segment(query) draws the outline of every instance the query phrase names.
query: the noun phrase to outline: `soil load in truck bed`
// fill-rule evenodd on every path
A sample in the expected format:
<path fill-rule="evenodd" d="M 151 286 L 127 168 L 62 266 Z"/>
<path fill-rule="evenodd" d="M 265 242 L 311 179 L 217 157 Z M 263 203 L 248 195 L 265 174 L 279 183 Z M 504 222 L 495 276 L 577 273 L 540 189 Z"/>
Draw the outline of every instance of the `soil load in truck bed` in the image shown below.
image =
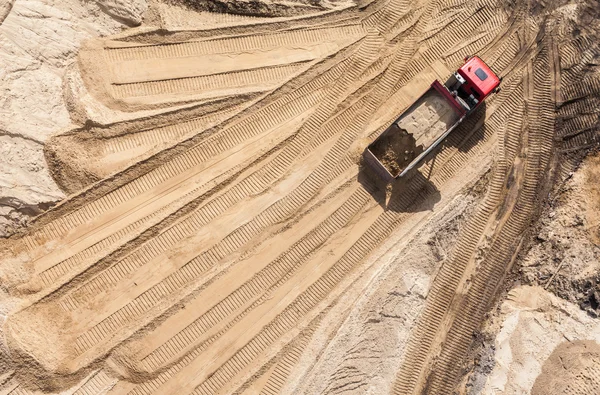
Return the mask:
<path fill-rule="evenodd" d="M 371 151 L 388 170 L 393 174 L 399 174 L 415 158 L 424 150 L 422 145 L 416 146 L 416 141 L 413 135 L 409 134 L 405 129 L 400 129 L 395 122 L 387 129 L 385 134 L 371 147 Z"/>
<path fill-rule="evenodd" d="M 430 146 L 441 136 L 460 121 L 461 115 L 452 105 L 450 101 L 437 89 L 431 87 L 367 148 L 381 164 L 385 167 L 392 177 L 396 177 L 416 158 L 423 152 L 425 148 Z"/>

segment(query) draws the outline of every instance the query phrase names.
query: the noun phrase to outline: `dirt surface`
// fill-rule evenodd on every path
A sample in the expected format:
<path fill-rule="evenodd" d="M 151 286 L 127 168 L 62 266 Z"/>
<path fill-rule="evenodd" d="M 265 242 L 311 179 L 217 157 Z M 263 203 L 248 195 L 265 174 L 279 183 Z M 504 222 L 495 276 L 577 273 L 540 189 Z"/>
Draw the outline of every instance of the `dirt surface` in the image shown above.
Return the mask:
<path fill-rule="evenodd" d="M 482 358 L 477 364 L 478 368 L 472 373 L 464 390 L 467 394 L 584 394 L 595 393 L 600 383 L 598 379 L 598 353 L 600 349 L 600 322 L 588 315 L 576 305 L 561 299 L 540 287 L 520 286 L 510 291 L 497 312 L 485 325 L 482 335 L 490 342 L 482 349 L 488 349 L 487 357 Z"/>
<path fill-rule="evenodd" d="M 0 394 L 365 394 L 537 393 L 554 378 L 557 357 L 569 360 L 563 383 L 577 393 L 597 393 L 595 365 L 598 339 L 597 156 L 583 157 L 597 147 L 600 86 L 597 3 L 472 1 L 256 2 L 195 2 L 193 7 L 162 1 L 18 0 L 0 9 L 4 82 L 2 133 L 1 226 L 20 225 L 18 233 L 0 241 Z M 437 79 L 443 80 L 469 55 L 479 54 L 503 79 L 502 89 L 460 125 L 410 179 L 395 183 L 389 197 L 360 165 L 356 154 L 397 119 Z M 434 104 L 414 107 L 398 127 L 413 134 L 411 145 L 424 147 L 452 122 L 453 114 Z M 388 159 L 400 167 L 407 149 Z"/>
<path fill-rule="evenodd" d="M 585 223 L 586 230 L 591 241 L 595 246 L 600 247 L 600 153 L 593 153 L 586 161 L 584 165 L 583 176 L 585 179 L 583 182 L 584 186 L 583 197 L 586 206 L 585 213 L 586 218 Z"/>
<path fill-rule="evenodd" d="M 482 197 L 478 190 L 480 184 L 463 190 L 437 214 L 428 221 L 428 225 L 420 230 L 411 243 L 400 237 L 392 237 L 383 249 L 384 253 L 376 259 L 383 264 L 378 272 L 370 278 L 364 294 L 348 293 L 339 303 L 339 309 L 345 307 L 349 309 L 341 326 L 335 328 L 335 336 L 327 345 L 318 358 L 318 364 L 314 364 L 313 354 L 307 351 L 307 357 L 299 362 L 305 364 L 307 371 L 306 375 L 289 381 L 297 387 L 291 385 L 286 388 L 287 393 L 313 394 L 318 393 L 389 393 L 393 383 L 389 380 L 400 366 L 410 331 L 422 310 L 431 284 L 429 280 L 448 256 L 458 236 L 459 229 L 463 226 Z M 314 338 L 327 337 L 326 333 L 316 332 Z M 322 332 L 329 326 L 324 322 Z"/>
<path fill-rule="evenodd" d="M 532 389 L 532 395 L 551 394 L 580 393 L 589 393 L 594 391 L 600 387 L 600 343 L 593 341 L 572 341 L 570 342 L 564 342 L 555 348 L 542 367 L 542 372 L 537 378 Z"/>
<path fill-rule="evenodd" d="M 600 246 L 597 242 L 598 233 L 598 204 L 600 200 L 600 191 L 597 183 L 600 172 L 599 157 L 598 153 L 592 153 L 583 162 L 578 170 L 564 182 L 557 197 L 553 200 L 540 219 L 540 229 L 521 265 L 521 271 L 525 282 L 534 285 L 540 285 L 563 298 L 577 304 L 595 318 L 600 316 Z"/>
<path fill-rule="evenodd" d="M 513 281 L 533 286 L 518 286 L 507 294 L 506 300 L 490 316 L 479 336 L 483 339 L 470 351 L 472 363 L 464 380 L 464 392 L 471 394 L 504 393 L 559 394 L 586 394 L 596 392 L 600 385 L 598 367 L 600 345 L 599 300 L 600 247 L 596 242 L 597 205 L 600 198 L 597 187 L 598 163 L 599 154 L 593 151 L 582 161 L 577 161 L 575 167 L 566 173 L 557 186 L 534 228 L 530 247 L 516 263 Z"/>
<path fill-rule="evenodd" d="M 21 0 L 17 1 L 3 1 L 0 7 L 0 75 L 2 82 L 0 89 L 0 195 L 0 213 L 2 225 L 0 237 L 14 232 L 16 227 L 31 217 L 31 211 L 25 212 L 19 208 L 40 205 L 48 207 L 48 203 L 56 202 L 65 196 L 52 179 L 45 163 L 43 151 L 45 141 L 53 134 L 70 125 L 70 114 L 63 100 L 63 78 L 68 68 L 76 59 L 79 47 L 84 40 L 101 35 L 106 35 L 119 31 L 123 25 L 109 16 L 115 10 L 112 2 L 85 2 L 76 0 L 52 1 Z M 130 18 L 134 12 L 143 10 L 128 7 Z M 136 17 L 141 21 L 139 13 Z"/>

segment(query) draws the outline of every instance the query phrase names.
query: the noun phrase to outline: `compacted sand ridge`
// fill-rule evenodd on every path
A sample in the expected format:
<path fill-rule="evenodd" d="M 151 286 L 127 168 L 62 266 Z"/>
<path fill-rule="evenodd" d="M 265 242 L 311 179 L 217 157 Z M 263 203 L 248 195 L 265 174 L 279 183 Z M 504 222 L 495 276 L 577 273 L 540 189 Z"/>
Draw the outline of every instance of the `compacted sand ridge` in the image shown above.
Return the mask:
<path fill-rule="evenodd" d="M 598 4 L 593 0 L 572 3 L 487 0 L 464 1 L 334 1 L 48 0 L 16 0 L 0 6 L 0 61 L 6 66 L 0 125 L 0 319 L 0 394 L 396 394 L 599 393 L 600 320 L 598 197 L 600 62 Z M 501 89 L 465 120 L 410 177 L 384 186 L 362 162 L 360 152 L 438 79 L 443 82 L 469 55 L 478 54 L 502 79 Z M 390 166 L 403 167 L 454 120 L 434 103 L 403 117 L 391 142 L 401 150 L 378 152 Z M 555 247 L 572 236 L 577 250 Z"/>

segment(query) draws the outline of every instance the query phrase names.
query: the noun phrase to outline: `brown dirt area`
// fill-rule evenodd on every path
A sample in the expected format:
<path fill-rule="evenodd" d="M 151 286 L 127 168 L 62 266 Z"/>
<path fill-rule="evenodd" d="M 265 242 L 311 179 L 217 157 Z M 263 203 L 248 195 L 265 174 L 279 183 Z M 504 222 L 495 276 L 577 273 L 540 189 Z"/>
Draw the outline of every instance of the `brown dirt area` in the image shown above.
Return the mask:
<path fill-rule="evenodd" d="M 421 0 L 417 1 L 215 0 L 15 0 L 0 6 L 0 115 L 0 393 L 13 395 L 316 394 L 600 394 L 600 122 L 600 25 L 597 1 Z M 437 79 L 443 81 L 469 55 L 479 55 L 502 79 L 502 88 L 462 122 L 415 171 L 411 178 L 398 180 L 385 191 L 359 158 L 365 147 L 385 130 L 390 131 L 372 149 L 392 173 L 398 173 L 457 119 L 435 94 L 412 105 Z"/>
<path fill-rule="evenodd" d="M 578 304 L 590 314 L 597 317 L 600 313 L 600 246 L 597 242 L 597 234 L 598 202 L 600 202 L 600 193 L 597 182 L 600 170 L 598 153 L 592 153 L 581 165 L 579 169 L 565 182 L 558 195 L 541 216 L 539 234 L 535 237 L 533 245 L 521 265 L 521 269 L 524 281 L 529 284 L 542 286 L 561 297 Z"/>
<path fill-rule="evenodd" d="M 600 154 L 595 154 L 588 159 L 585 165 L 584 171 L 585 179 L 584 196 L 586 207 L 586 222 L 585 226 L 591 240 L 595 245 L 600 247 Z"/>
<path fill-rule="evenodd" d="M 581 393 L 589 391 L 593 391 L 600 386 L 600 344 L 595 341 L 573 341 L 571 342 L 565 342 L 556 347 L 550 356 L 544 363 L 541 373 L 536 380 L 532 389 L 532 395 L 553 394 L 563 394 L 573 392 L 577 392 Z"/>
<path fill-rule="evenodd" d="M 572 171 L 567 172 L 533 228 L 530 245 L 516 263 L 509 284 L 516 286 L 516 291 L 508 291 L 487 319 L 470 352 L 464 391 L 470 394 L 485 394 L 493 390 L 502 393 L 561 394 L 566 393 L 593 393 L 599 385 L 597 368 L 600 345 L 599 300 L 600 247 L 596 242 L 596 231 L 593 225 L 597 214 L 596 207 L 600 198 L 596 184 L 599 153 L 592 152 Z M 544 344 L 545 353 L 536 353 L 536 344 Z M 520 371 L 513 371 L 513 366 L 520 365 Z M 518 284 L 526 284 L 535 288 L 525 287 Z"/>

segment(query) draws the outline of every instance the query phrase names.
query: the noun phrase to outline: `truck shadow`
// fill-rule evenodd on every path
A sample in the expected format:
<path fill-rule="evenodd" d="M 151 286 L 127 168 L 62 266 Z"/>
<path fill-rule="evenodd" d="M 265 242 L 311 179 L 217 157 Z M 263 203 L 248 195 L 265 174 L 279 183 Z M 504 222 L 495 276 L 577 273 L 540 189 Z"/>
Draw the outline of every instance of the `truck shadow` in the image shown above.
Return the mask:
<path fill-rule="evenodd" d="M 441 198 L 441 194 L 434 184 L 420 173 L 415 171 L 412 177 L 401 178 L 390 183 L 386 183 L 379 178 L 373 171 L 361 162 L 359 167 L 358 180 L 361 185 L 368 191 L 376 202 L 386 211 L 401 212 L 409 213 L 414 212 L 430 211 Z"/>
<path fill-rule="evenodd" d="M 443 147 L 456 147 L 461 152 L 467 152 L 473 148 L 484 137 L 486 112 L 487 102 L 483 101 L 479 106 L 466 120 L 453 131 L 449 137 L 445 139 L 443 143 L 432 154 L 429 160 L 433 160 Z"/>

